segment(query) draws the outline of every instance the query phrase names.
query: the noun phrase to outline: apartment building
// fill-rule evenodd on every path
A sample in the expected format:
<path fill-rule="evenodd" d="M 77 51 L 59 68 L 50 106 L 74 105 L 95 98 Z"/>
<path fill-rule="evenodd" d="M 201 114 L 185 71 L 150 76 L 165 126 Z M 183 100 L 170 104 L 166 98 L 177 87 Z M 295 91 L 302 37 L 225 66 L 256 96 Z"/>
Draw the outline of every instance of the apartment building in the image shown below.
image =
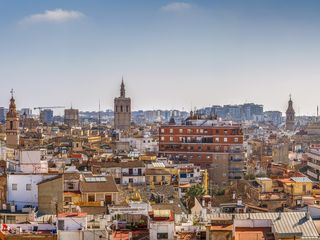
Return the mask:
<path fill-rule="evenodd" d="M 243 132 L 240 124 L 233 124 L 232 122 L 220 121 L 213 118 L 206 117 L 199 115 L 194 115 L 191 113 L 190 117 L 185 120 L 182 124 L 176 124 L 174 120 L 165 125 L 160 126 L 159 131 L 159 155 L 167 157 L 175 162 L 180 162 L 193 163 L 204 169 L 208 169 L 209 177 L 209 190 L 215 185 L 226 186 L 232 181 L 243 177 L 244 162 L 243 147 Z"/>
<path fill-rule="evenodd" d="M 314 149 L 310 149 L 307 154 L 308 158 L 307 167 L 308 165 L 307 174 L 308 176 L 318 181 L 320 180 L 320 149 L 318 148 L 312 148 Z"/>

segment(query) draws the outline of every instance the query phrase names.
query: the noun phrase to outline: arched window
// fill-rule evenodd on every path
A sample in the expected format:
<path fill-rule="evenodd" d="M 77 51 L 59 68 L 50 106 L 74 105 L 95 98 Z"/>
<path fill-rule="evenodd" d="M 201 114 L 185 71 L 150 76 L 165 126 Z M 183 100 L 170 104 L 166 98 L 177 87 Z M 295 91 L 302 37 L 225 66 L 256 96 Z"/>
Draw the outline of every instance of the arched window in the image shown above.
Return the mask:
<path fill-rule="evenodd" d="M 126 112 L 129 112 L 129 106 L 126 106 Z"/>
<path fill-rule="evenodd" d="M 13 130 L 13 121 L 10 121 L 10 130 Z"/>
<path fill-rule="evenodd" d="M 121 112 L 123 112 L 123 106 L 121 104 L 121 108 L 120 106 L 121 109 Z"/>

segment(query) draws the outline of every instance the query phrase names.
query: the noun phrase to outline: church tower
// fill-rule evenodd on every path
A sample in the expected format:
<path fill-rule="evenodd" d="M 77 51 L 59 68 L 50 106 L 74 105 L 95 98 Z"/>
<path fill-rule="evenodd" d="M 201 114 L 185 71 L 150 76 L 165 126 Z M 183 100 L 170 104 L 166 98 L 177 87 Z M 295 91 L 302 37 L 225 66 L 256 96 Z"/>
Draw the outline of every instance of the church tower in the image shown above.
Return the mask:
<path fill-rule="evenodd" d="M 6 143 L 7 147 L 12 148 L 17 148 L 19 145 L 19 115 L 17 112 L 16 107 L 15 100 L 13 96 L 13 90 L 11 90 L 11 97 L 10 101 L 9 110 L 6 116 Z"/>
<path fill-rule="evenodd" d="M 131 99 L 125 96 L 125 86 L 122 77 L 122 80 L 120 90 L 120 97 L 115 98 L 114 101 L 114 127 L 115 129 L 124 130 L 128 130 L 130 129 L 131 119 Z"/>
<path fill-rule="evenodd" d="M 286 111 L 286 130 L 292 131 L 294 130 L 295 120 L 295 112 L 293 108 L 293 102 L 291 98 L 291 94 L 290 97 L 290 98 L 288 102 L 288 107 Z"/>

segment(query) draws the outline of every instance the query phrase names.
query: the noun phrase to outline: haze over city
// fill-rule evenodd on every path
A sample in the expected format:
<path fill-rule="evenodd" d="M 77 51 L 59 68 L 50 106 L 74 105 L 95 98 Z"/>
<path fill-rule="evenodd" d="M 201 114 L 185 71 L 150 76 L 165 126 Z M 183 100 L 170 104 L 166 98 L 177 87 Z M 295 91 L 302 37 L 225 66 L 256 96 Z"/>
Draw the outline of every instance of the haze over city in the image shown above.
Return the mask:
<path fill-rule="evenodd" d="M 188 111 L 193 107 L 202 107 L 217 104 L 232 104 L 250 102 L 264 104 L 265 109 L 285 111 L 289 94 L 292 94 L 298 115 L 306 114 L 315 115 L 318 102 L 320 50 L 319 46 L 320 8 L 320 1 L 255 1 L 93 1 L 19 1 L 1 1 L 0 16 L 0 67 L 1 91 L 0 102 L 7 105 L 10 89 L 15 88 L 17 101 L 21 107 L 32 107 L 42 105 L 72 105 L 82 110 L 97 110 L 99 98 L 103 109 L 111 109 L 113 105 L 113 98 L 123 75 L 128 93 L 134 101 L 132 106 L 133 110 L 144 109 L 183 109 Z"/>

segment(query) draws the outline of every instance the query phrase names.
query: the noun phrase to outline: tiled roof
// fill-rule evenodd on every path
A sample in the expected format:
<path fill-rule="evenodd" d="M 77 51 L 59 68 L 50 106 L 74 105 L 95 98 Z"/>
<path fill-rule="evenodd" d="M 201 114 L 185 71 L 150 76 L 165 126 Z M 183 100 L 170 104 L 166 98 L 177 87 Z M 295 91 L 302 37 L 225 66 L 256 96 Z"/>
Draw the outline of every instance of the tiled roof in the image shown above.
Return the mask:
<path fill-rule="evenodd" d="M 80 184 L 80 191 L 83 192 L 117 192 L 119 191 L 114 180 L 112 176 L 105 176 L 106 181 L 102 182 L 91 182 L 81 181 Z"/>
<path fill-rule="evenodd" d="M 274 228 L 274 233 L 280 237 L 286 236 L 290 234 L 302 234 L 302 239 L 318 239 L 319 235 L 315 226 L 310 216 L 307 218 L 305 212 L 284 212 L 280 213 L 270 212 L 265 213 L 238 214 L 235 215 L 235 219 L 240 220 L 257 219 L 263 220 L 267 220 L 267 219 L 271 220 Z"/>
<path fill-rule="evenodd" d="M 106 168 L 112 168 L 116 167 L 123 168 L 141 168 L 145 167 L 145 164 L 141 161 L 135 161 L 117 162 L 113 162 L 109 161 L 111 162 L 95 162 L 91 165 L 98 166 Z"/>

